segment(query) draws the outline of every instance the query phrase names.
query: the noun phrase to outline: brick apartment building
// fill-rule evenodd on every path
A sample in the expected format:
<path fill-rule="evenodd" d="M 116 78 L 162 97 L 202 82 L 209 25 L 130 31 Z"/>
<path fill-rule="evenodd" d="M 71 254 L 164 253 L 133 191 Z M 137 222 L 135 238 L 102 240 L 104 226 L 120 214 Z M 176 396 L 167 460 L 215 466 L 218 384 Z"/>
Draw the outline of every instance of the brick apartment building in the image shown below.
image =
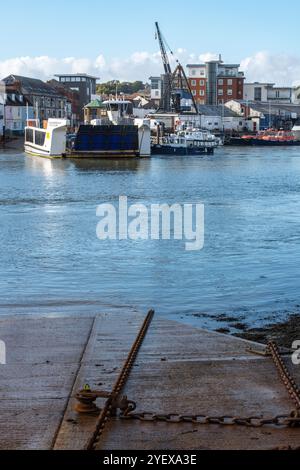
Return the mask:
<path fill-rule="evenodd" d="M 244 84 L 245 78 L 244 73 L 239 71 L 240 64 L 224 64 L 221 58 L 217 61 L 212 61 L 201 64 L 187 64 L 189 82 L 193 95 L 199 104 L 216 105 L 224 103 L 233 99 L 242 100 L 244 96 Z"/>

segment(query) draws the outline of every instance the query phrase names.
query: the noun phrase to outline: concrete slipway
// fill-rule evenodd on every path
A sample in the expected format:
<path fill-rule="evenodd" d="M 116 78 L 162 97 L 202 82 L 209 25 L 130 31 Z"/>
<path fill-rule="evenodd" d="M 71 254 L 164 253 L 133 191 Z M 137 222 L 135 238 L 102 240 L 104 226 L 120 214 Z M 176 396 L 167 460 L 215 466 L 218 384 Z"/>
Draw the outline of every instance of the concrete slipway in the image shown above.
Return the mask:
<path fill-rule="evenodd" d="M 84 449 L 94 429 L 97 417 L 77 414 L 74 410 L 74 395 L 85 383 L 89 383 L 91 388 L 110 391 L 143 321 L 143 315 L 125 311 L 121 313 L 100 314 L 94 317 L 42 317 L 20 316 L 0 318 L 0 339 L 5 341 L 7 349 L 7 365 L 0 367 L 0 449 Z M 150 327 L 124 391 L 130 399 L 137 402 L 137 411 L 155 411 L 159 413 L 169 413 L 256 416 L 262 414 L 267 417 L 290 412 L 295 407 L 280 381 L 275 367 L 270 358 L 253 355 L 247 349 L 251 343 L 231 337 L 190 327 L 155 316 Z M 151 423 L 135 421 L 128 422 L 113 418 L 108 422 L 97 449 L 270 449 L 278 447 L 300 447 L 300 428 L 254 428 L 213 425 Z M 300 367 L 293 367 L 288 357 L 288 366 L 300 383 Z"/>

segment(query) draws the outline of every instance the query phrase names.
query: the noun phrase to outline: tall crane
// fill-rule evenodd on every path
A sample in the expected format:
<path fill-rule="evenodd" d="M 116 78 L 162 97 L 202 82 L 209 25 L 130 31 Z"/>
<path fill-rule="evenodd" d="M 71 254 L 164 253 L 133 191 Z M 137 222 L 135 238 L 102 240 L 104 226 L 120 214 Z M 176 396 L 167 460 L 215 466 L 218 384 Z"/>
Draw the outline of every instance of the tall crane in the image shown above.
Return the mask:
<path fill-rule="evenodd" d="M 181 100 L 182 92 L 189 96 L 193 104 L 194 110 L 194 114 L 198 114 L 197 106 L 188 81 L 183 68 L 177 59 L 177 66 L 175 71 L 173 74 L 166 49 L 167 44 L 160 30 L 158 22 L 155 23 L 156 31 L 156 36 L 159 42 L 162 59 L 163 62 L 164 72 L 162 88 L 162 96 L 160 106 L 160 110 L 167 112 L 175 112 L 180 113 L 182 112 L 181 105 Z M 173 54 L 172 50 L 168 47 L 172 56 Z"/>
<path fill-rule="evenodd" d="M 155 23 L 156 31 L 157 39 L 158 39 L 160 47 L 163 63 L 165 74 L 173 75 L 172 74 L 172 72 L 168 57 L 165 46 L 164 40 L 161 33 L 158 22 Z"/>
<path fill-rule="evenodd" d="M 165 43 L 161 32 L 159 26 L 158 22 L 155 23 L 156 31 L 156 35 L 159 42 L 160 48 L 163 64 L 164 70 L 164 74 L 162 86 L 162 94 L 160 106 L 160 109 L 169 113 L 172 109 L 171 104 L 172 96 L 171 98 L 172 80 L 172 71 L 166 50 Z"/>

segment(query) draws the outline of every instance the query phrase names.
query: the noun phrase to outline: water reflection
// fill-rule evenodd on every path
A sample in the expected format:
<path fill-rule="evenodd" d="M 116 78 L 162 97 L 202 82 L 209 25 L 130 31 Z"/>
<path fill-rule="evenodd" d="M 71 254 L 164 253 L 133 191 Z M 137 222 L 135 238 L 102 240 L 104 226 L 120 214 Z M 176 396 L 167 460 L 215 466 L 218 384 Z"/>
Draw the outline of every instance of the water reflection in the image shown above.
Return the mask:
<path fill-rule="evenodd" d="M 134 158 L 125 158 L 121 159 L 105 158 L 99 159 L 83 158 L 78 159 L 73 159 L 69 160 L 76 169 L 83 172 L 88 171 L 88 172 L 97 171 L 107 171 L 120 172 L 124 171 L 135 172 L 139 171 L 139 169 L 144 167 L 144 161 L 140 159 Z"/>

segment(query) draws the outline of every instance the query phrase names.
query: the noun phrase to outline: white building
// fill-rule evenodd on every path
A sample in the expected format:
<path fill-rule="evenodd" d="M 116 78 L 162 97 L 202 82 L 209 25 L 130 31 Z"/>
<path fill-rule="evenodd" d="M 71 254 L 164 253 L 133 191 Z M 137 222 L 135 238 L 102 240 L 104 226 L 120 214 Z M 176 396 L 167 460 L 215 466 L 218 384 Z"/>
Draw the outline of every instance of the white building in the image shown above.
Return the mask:
<path fill-rule="evenodd" d="M 293 88 L 293 98 L 292 102 L 295 104 L 300 104 L 300 85 Z"/>
<path fill-rule="evenodd" d="M 283 103 L 287 104 L 293 102 L 293 87 L 276 87 L 274 83 L 264 83 L 255 82 L 251 83 L 244 83 L 244 100 L 247 101 L 264 102 Z"/>
<path fill-rule="evenodd" d="M 162 79 L 163 78 L 155 76 L 157 77 L 151 77 L 149 78 L 151 85 L 151 100 L 155 101 L 158 106 L 162 97 Z"/>

